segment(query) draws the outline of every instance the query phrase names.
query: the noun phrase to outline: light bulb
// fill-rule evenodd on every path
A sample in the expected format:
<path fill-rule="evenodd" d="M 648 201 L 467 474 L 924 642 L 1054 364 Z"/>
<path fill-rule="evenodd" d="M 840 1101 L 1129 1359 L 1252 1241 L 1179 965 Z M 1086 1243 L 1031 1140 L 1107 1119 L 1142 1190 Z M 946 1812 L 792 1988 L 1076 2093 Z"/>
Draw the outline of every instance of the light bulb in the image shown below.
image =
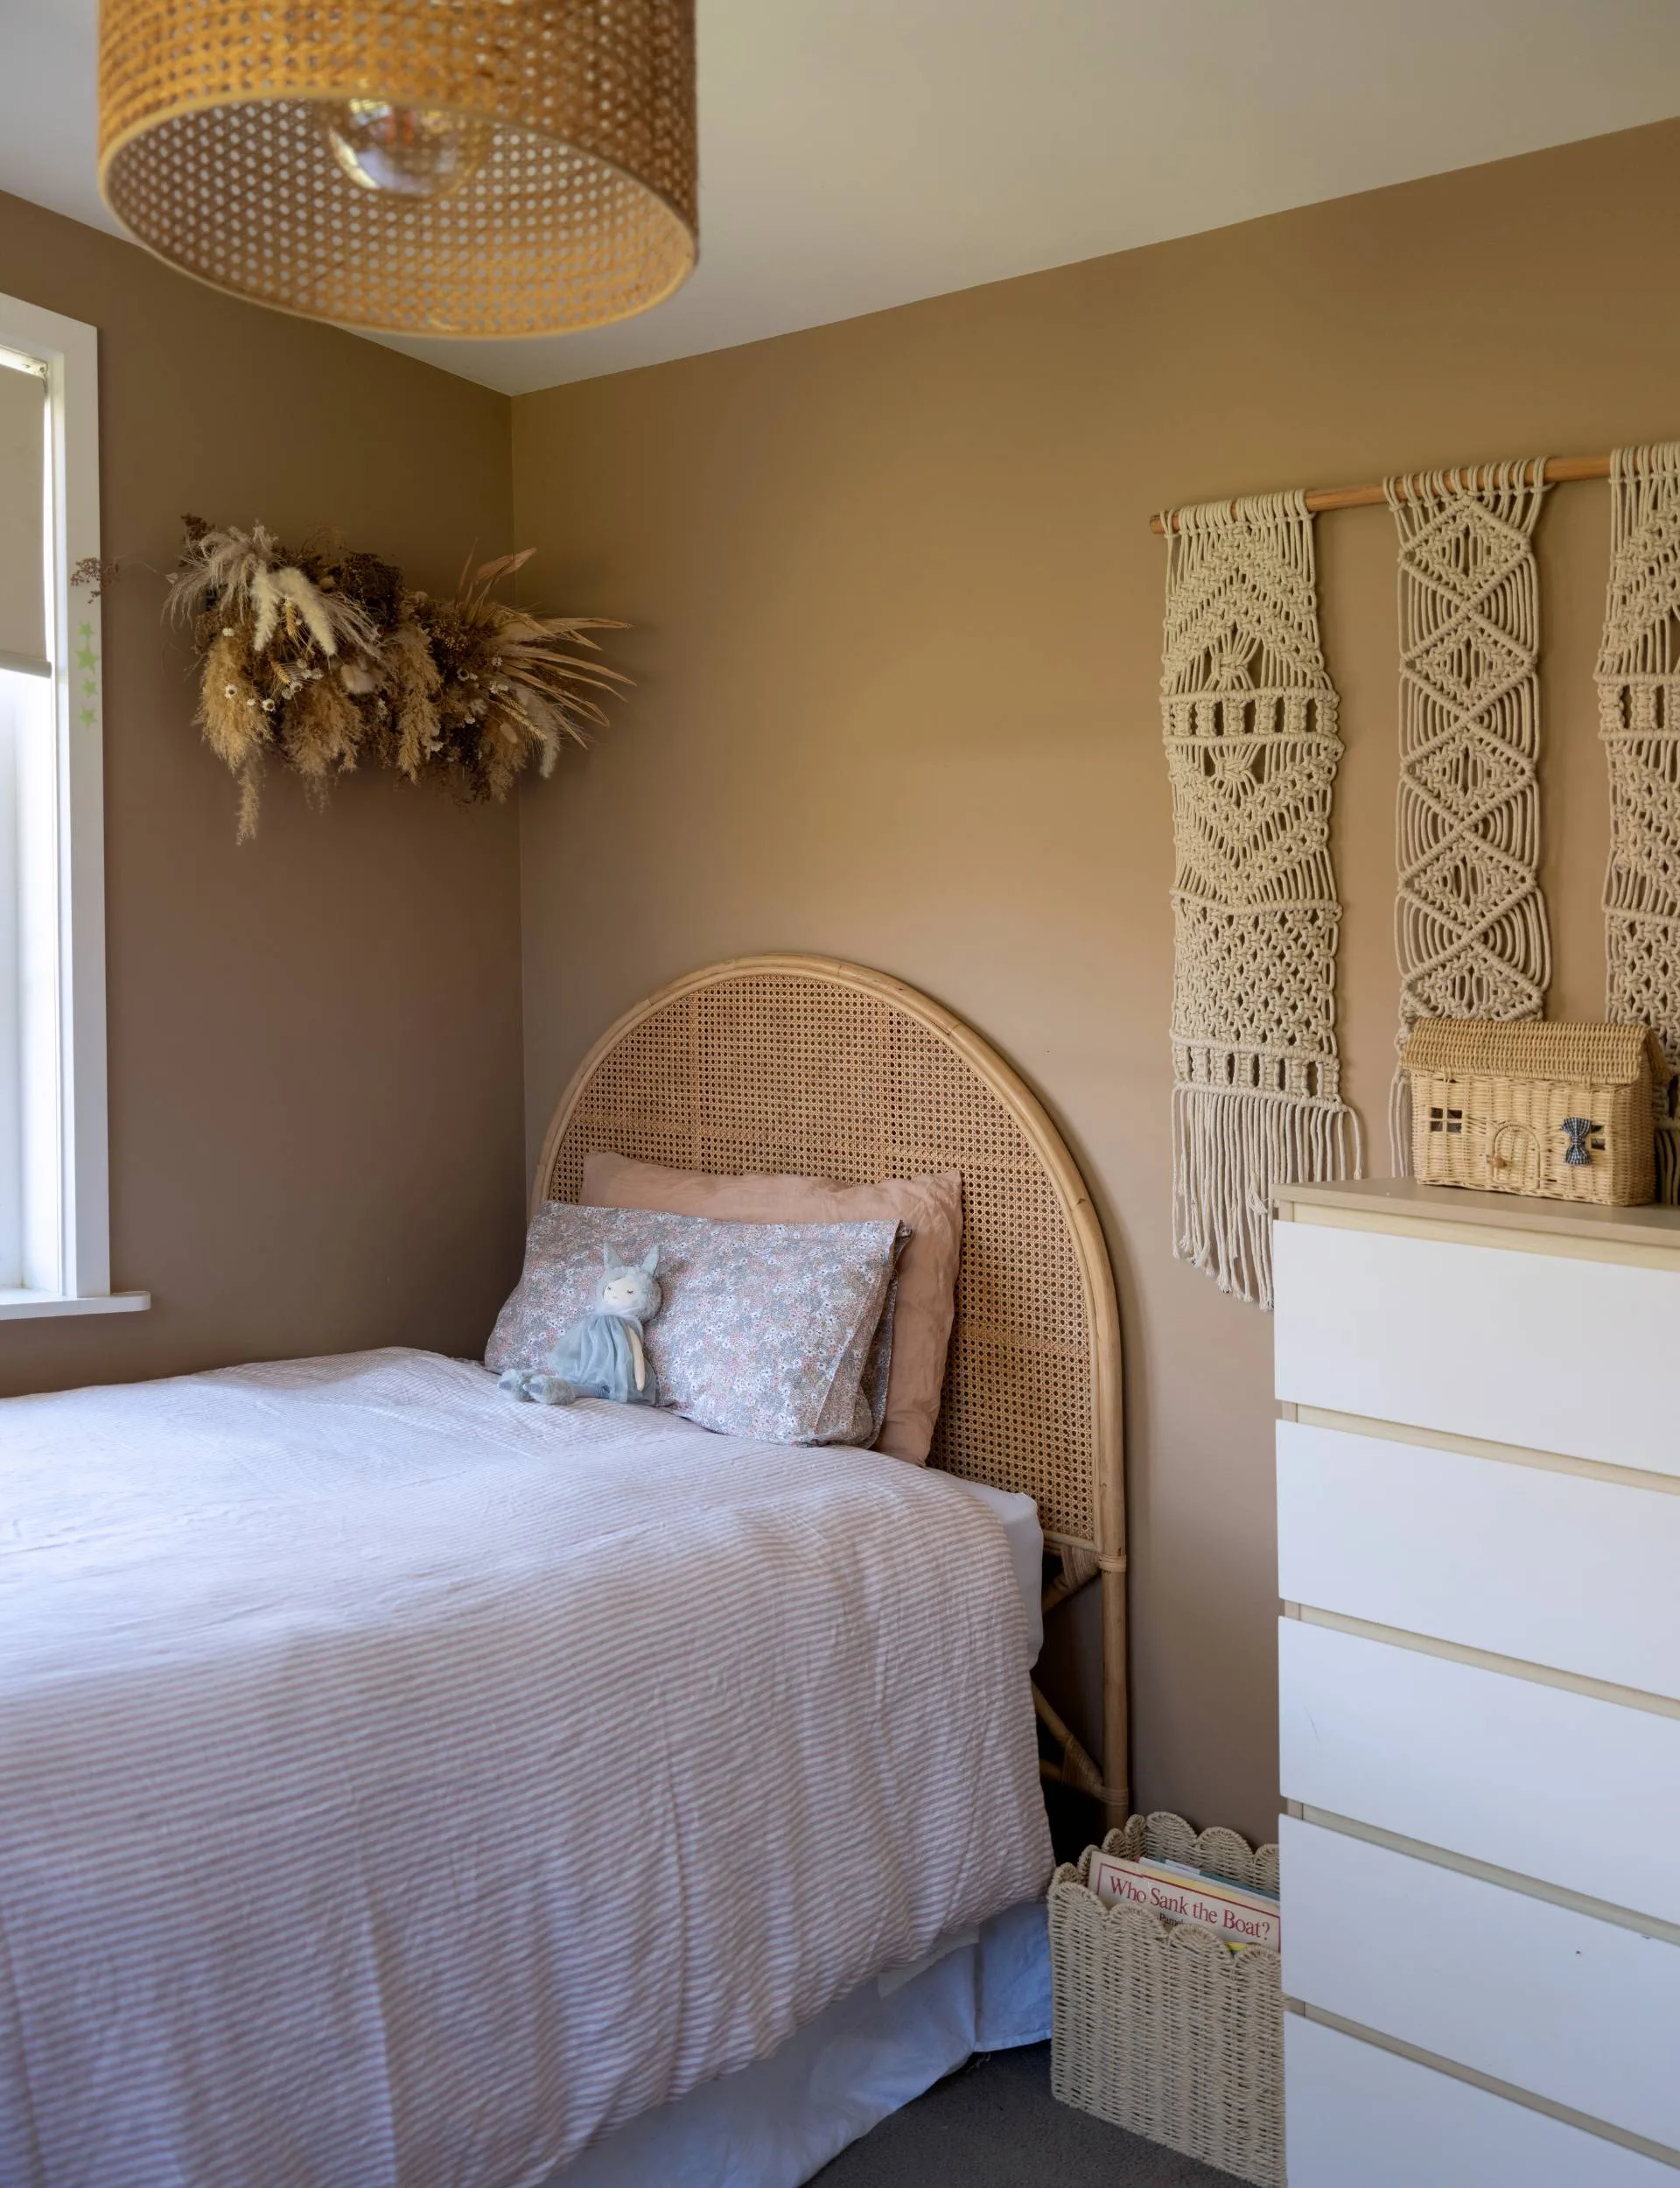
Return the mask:
<path fill-rule="evenodd" d="M 444 109 L 415 108 L 368 98 L 323 105 L 320 116 L 326 139 L 344 172 L 361 188 L 408 197 L 437 198 L 452 194 L 480 172 L 489 154 L 491 127 L 485 122 Z"/>

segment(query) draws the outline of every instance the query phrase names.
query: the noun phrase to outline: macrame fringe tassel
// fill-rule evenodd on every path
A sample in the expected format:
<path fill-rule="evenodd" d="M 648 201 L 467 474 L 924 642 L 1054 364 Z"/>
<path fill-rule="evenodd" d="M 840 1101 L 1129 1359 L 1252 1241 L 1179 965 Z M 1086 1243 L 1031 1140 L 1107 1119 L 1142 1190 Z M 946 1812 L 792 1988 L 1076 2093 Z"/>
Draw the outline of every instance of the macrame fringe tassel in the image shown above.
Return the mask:
<path fill-rule="evenodd" d="M 1396 1063 L 1391 1083 L 1389 1112 L 1391 1168 L 1394 1177 L 1404 1179 L 1412 1175 L 1412 1112 L 1410 1075 L 1402 1064 Z"/>
<path fill-rule="evenodd" d="M 1175 1254 L 1213 1276 L 1220 1290 L 1270 1310 L 1272 1306 L 1271 1217 L 1276 1194 L 1287 1185 L 1333 1182 L 1362 1174 L 1362 1152 L 1358 1119 L 1345 1105 L 1252 1090 L 1181 1085 L 1173 1093 L 1173 1219 Z"/>

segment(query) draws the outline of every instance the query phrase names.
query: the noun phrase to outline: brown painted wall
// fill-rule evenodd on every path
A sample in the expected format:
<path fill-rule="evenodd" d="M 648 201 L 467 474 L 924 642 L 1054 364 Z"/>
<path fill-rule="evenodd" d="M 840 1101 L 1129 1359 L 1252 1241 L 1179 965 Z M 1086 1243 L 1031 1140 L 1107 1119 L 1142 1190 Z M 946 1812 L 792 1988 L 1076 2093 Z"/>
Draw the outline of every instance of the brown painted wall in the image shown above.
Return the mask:
<path fill-rule="evenodd" d="M 520 399 L 514 406 L 517 528 L 569 600 L 636 622 L 622 654 L 641 684 L 611 735 L 522 803 L 528 1147 L 588 1041 L 634 998 L 686 967 L 773 946 L 826 950 L 880 966 L 931 992 L 999 1044 L 1042 1092 L 1089 1169 L 1117 1267 L 1128 1352 L 1136 1783 L 1141 1800 L 1261 1833 L 1274 1814 L 1273 1543 L 1268 1321 L 1171 1259 L 1168 1244 L 1169 813 L 1156 704 L 1163 551 L 1145 522 L 1163 504 L 1459 460 L 1591 450 L 1680 432 L 1680 291 L 1669 276 L 1680 201 L 1680 124 L 1665 124 L 973 291 L 774 341 Z M 1392 524 L 1381 508 L 1319 521 L 1325 635 L 1347 735 L 1334 838 L 1346 911 L 1340 993 L 1349 1089 L 1380 1169 L 1396 988 L 1391 943 L 1396 654 Z M 1545 644 L 1545 871 L 1556 932 L 1555 1015 L 1600 1014 L 1605 800 L 1590 678 L 1606 564 L 1607 490 L 1560 487 L 1541 521 Z"/>
<path fill-rule="evenodd" d="M 348 779 L 316 813 L 291 778 L 271 777 L 257 841 L 235 848 L 232 784 L 198 738 L 186 641 L 159 621 L 183 510 L 298 535 L 328 522 L 434 586 L 452 581 L 474 545 L 487 555 L 511 543 L 507 399 L 346 335 L 229 301 L 162 268 L 136 248 L 14 199 L 0 197 L 0 289 L 101 328 L 103 545 L 128 565 L 105 603 L 107 884 L 113 1283 L 155 1293 L 144 1315 L 0 1325 L 0 1390 L 123 1378 L 239 1360 L 405 1342 L 462 1351 L 480 1346 L 517 1263 L 522 1189 L 516 816 L 511 809 L 467 811 L 372 775 Z"/>

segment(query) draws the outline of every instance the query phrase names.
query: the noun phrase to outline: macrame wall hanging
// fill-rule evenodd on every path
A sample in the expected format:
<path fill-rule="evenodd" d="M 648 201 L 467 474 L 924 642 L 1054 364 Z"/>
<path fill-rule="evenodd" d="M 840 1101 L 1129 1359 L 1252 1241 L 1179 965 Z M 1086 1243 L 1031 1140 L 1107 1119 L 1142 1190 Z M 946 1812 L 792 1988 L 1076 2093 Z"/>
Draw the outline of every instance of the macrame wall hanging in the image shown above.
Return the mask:
<path fill-rule="evenodd" d="M 1328 843 L 1332 792 L 1341 747 L 1319 633 L 1312 536 L 1304 496 L 1294 493 L 1187 508 L 1163 519 L 1169 550 L 1161 702 L 1174 817 L 1173 1146 L 1174 1253 L 1211 1273 L 1222 1290 L 1270 1308 L 1270 1203 L 1278 1186 L 1359 1174 L 1358 1121 L 1340 1100 L 1334 987 L 1340 915 Z"/>
<path fill-rule="evenodd" d="M 1520 462 L 1390 479 L 1384 487 L 1399 532 L 1400 711 L 1401 771 L 1396 817 L 1398 882 L 1395 933 L 1401 977 L 1399 1049 L 1420 1017 L 1528 1019 L 1542 1016 L 1550 973 L 1550 931 L 1538 880 L 1538 597 L 1532 534 L 1545 490 L 1544 462 Z M 1410 1172 L 1410 1079 L 1396 1068 L 1390 1098 L 1391 1154 L 1396 1175 Z"/>
<path fill-rule="evenodd" d="M 1600 727 L 1607 757 L 1611 806 L 1611 845 L 1604 899 L 1607 967 L 1607 1016 L 1651 1025 L 1671 1066 L 1680 1065 L 1680 442 L 1620 449 L 1612 454 L 1612 565 L 1598 670 Z M 1657 1133 L 1657 1198 L 1671 1204 L 1680 1198 L 1680 1124 L 1670 1114 Z"/>

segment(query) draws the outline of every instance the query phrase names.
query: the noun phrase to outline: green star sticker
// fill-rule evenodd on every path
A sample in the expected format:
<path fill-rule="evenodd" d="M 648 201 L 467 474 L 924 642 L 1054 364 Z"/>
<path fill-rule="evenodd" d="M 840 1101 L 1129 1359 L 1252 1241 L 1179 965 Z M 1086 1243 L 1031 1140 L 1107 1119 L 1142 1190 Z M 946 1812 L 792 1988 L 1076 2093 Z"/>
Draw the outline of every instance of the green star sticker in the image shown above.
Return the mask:
<path fill-rule="evenodd" d="M 97 665 L 98 656 L 88 642 L 84 638 L 84 643 L 76 650 L 75 658 L 78 666 L 91 674 Z M 84 632 L 88 627 L 83 626 Z"/>
<path fill-rule="evenodd" d="M 93 707 L 84 705 L 79 711 L 79 719 L 84 726 L 90 727 L 94 725 L 96 718 Z"/>

